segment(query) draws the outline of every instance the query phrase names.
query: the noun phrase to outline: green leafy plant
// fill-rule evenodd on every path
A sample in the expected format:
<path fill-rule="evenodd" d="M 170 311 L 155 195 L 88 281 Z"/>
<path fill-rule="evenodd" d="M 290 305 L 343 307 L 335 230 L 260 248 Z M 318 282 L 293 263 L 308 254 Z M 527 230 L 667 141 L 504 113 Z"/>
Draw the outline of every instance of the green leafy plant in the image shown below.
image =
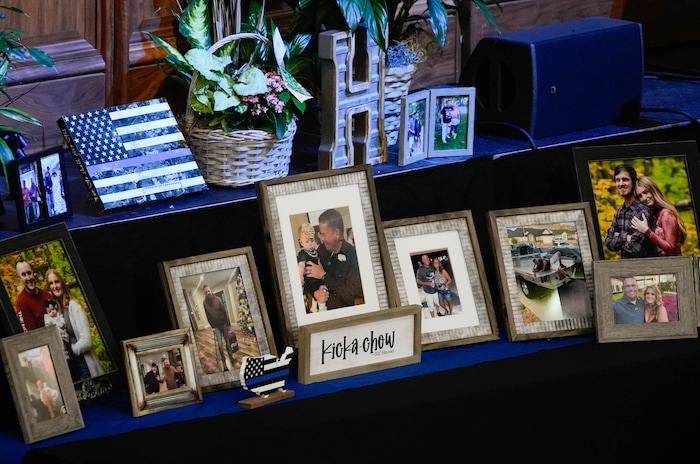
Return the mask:
<path fill-rule="evenodd" d="M 288 42 L 284 41 L 279 30 L 271 20 L 266 21 L 263 9 L 254 1 L 248 7 L 247 20 L 240 25 L 240 32 L 226 37 L 217 42 L 212 39 L 212 2 L 208 0 L 192 0 L 180 14 L 171 10 L 178 19 L 180 34 L 187 39 L 191 48 L 183 55 L 175 46 L 152 34 L 148 35 L 169 54 L 164 59 L 174 69 L 176 77 L 191 90 L 187 103 L 189 109 L 195 114 L 198 125 L 228 131 L 240 129 L 255 129 L 272 130 L 281 138 L 297 112 L 305 112 L 305 103 L 312 95 L 294 78 L 308 63 L 308 59 L 300 56 L 310 41 L 310 34 L 297 34 Z"/>
<path fill-rule="evenodd" d="M 20 123 L 41 126 L 41 122 L 22 109 L 12 106 L 15 101 L 7 93 L 8 73 L 12 68 L 13 60 L 26 60 L 27 56 L 43 66 L 50 67 L 54 65 L 52 58 L 46 53 L 40 49 L 26 46 L 22 41 L 22 36 L 26 32 L 15 28 L 1 28 L 0 33 L 0 92 L 7 98 L 0 106 L 0 115 L 9 120 Z M 5 171 L 5 164 L 13 159 L 13 151 L 4 139 L 0 137 L 0 157 Z M 0 20 L 8 19 L 4 11 L 25 15 L 24 11 L 13 6 L 0 5 Z M 24 134 L 22 127 L 0 123 L 0 133 L 11 133 Z"/>

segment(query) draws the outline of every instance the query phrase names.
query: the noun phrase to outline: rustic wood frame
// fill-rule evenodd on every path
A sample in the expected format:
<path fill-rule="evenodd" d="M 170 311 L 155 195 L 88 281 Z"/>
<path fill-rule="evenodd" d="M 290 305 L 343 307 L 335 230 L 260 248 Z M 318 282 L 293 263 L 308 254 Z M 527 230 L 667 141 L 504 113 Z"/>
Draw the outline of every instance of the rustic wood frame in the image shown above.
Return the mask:
<path fill-rule="evenodd" d="M 395 306 L 398 300 L 393 272 L 386 248 L 386 243 L 380 219 L 371 167 L 366 165 L 295 175 L 284 178 L 261 181 L 256 185 L 262 213 L 269 254 L 276 280 L 276 296 L 284 326 L 284 339 L 287 346 L 298 347 L 299 327 L 307 323 L 344 317 L 363 312 L 373 312 Z M 303 301 L 303 294 L 298 278 L 296 257 L 298 248 L 297 233 L 291 225 L 290 218 L 302 214 L 346 206 L 353 223 L 344 225 L 352 227 L 365 300 L 362 305 L 344 307 L 329 311 L 307 314 Z"/>
<path fill-rule="evenodd" d="M 84 428 L 84 423 L 63 349 L 63 344 L 58 331 L 55 327 L 49 326 L 3 338 L 0 343 L 2 357 L 16 409 L 24 441 L 28 444 L 60 435 Z M 48 385 L 59 392 L 62 403 L 58 416 L 39 419 L 34 412 L 28 383 L 41 380 L 54 385 Z M 41 358 L 46 375 L 44 379 L 27 379 L 28 374 L 36 374 L 37 365 L 33 363 L 31 370 L 27 364 L 29 360 L 22 355 L 30 352 Z M 47 357 L 51 360 L 51 367 L 47 368 Z"/>
<path fill-rule="evenodd" d="M 201 388 L 195 366 L 192 340 L 189 329 L 177 329 L 169 331 L 122 341 L 122 345 L 132 408 L 133 417 L 138 417 L 157 412 L 178 407 L 199 403 L 203 400 Z M 151 396 L 146 394 L 142 375 L 139 369 L 139 357 L 157 354 L 179 350 L 182 360 L 182 367 L 186 385 L 175 390 L 156 393 Z"/>
<path fill-rule="evenodd" d="M 694 258 L 689 256 L 672 256 L 660 260 L 656 258 L 644 258 L 617 260 L 602 260 L 593 263 L 596 294 L 596 317 L 597 339 L 599 343 L 634 341 L 641 341 L 697 337 L 698 318 L 696 304 L 696 288 L 694 268 Z M 616 291 L 612 284 L 613 279 L 621 280 L 625 276 L 631 276 L 652 279 L 656 276 L 661 280 L 662 275 L 673 275 L 676 287 L 678 314 L 678 322 L 630 324 L 615 323 L 613 309 L 613 295 Z"/>
<path fill-rule="evenodd" d="M 471 211 L 456 212 L 383 222 L 389 252 L 394 266 L 400 276 L 397 280 L 397 284 L 401 305 L 421 304 L 421 298 L 416 289 L 416 274 L 411 257 L 428 252 L 439 251 L 450 258 L 451 276 L 454 280 L 453 289 L 459 290 L 454 296 L 465 295 L 464 301 L 460 301 L 460 312 L 453 316 L 431 318 L 422 320 L 422 345 L 424 350 L 489 341 L 499 339 L 497 323 L 481 254 L 477 252 L 479 247 Z"/>
<path fill-rule="evenodd" d="M 593 288 L 592 262 L 598 259 L 597 247 L 591 241 L 594 234 L 589 203 L 578 203 L 489 211 L 489 227 L 494 249 L 499 276 L 499 284 L 504 303 L 505 319 L 507 323 L 507 333 L 510 341 L 560 337 L 592 333 L 594 329 Z M 553 289 L 546 289 L 516 274 L 516 258 L 512 255 L 508 229 L 559 224 L 574 223 L 581 257 L 585 288 L 575 280 L 565 280 L 578 286 L 572 291 L 564 294 L 576 292 L 579 297 L 585 295 L 583 312 L 578 307 L 579 317 L 565 318 L 560 296 L 560 287 Z M 528 322 L 521 298 L 534 305 L 539 297 L 546 298 L 557 316 L 560 311 L 562 318 Z M 558 282 L 555 274 L 552 278 L 552 284 L 545 282 L 548 286 Z M 573 297 L 568 301 L 577 301 Z M 559 299 L 558 307 L 555 300 Z"/>
<path fill-rule="evenodd" d="M 197 346 L 196 336 L 197 330 L 193 325 L 190 315 L 191 309 L 184 293 L 186 289 L 183 283 L 188 277 L 199 276 L 201 285 L 208 282 L 206 275 L 218 273 L 230 273 L 229 279 L 233 280 L 233 274 L 238 271 L 245 293 L 255 336 L 260 352 L 255 355 L 277 354 L 270 322 L 262 293 L 261 286 L 251 247 L 221 251 L 162 262 L 160 269 L 174 327 L 192 329 L 192 342 L 196 353 L 201 353 Z M 201 387 L 204 392 L 241 386 L 241 382 L 239 369 L 205 374 L 199 354 L 194 360 L 196 370 L 199 376 Z"/>

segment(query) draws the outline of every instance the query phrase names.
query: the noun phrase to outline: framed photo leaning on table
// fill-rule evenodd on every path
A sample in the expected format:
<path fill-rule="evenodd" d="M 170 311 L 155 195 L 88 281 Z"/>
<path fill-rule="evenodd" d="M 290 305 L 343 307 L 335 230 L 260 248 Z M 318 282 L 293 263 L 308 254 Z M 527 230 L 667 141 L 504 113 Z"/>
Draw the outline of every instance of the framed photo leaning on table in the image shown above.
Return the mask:
<path fill-rule="evenodd" d="M 0 289 L 3 322 L 10 334 L 30 331 L 49 325 L 56 325 L 60 330 L 69 357 L 68 366 L 80 398 L 87 399 L 101 395 L 111 389 L 113 376 L 118 372 L 119 352 L 90 281 L 70 234 L 63 222 L 38 230 L 29 232 L 0 241 L 0 265 L 3 285 Z"/>
<path fill-rule="evenodd" d="M 388 251 L 397 274 L 397 285 L 401 305 L 421 305 L 421 341 L 423 350 L 495 340 L 499 338 L 493 305 L 484 273 L 482 258 L 477 251 L 478 245 L 470 210 L 421 217 L 388 221 L 383 222 Z"/>
<path fill-rule="evenodd" d="M 430 90 L 424 90 L 409 94 L 401 99 L 401 124 L 399 144 L 398 166 L 404 166 L 428 157 L 428 126 L 430 114 Z"/>
<path fill-rule="evenodd" d="M 84 423 L 72 383 L 62 339 L 57 328 L 47 326 L 28 332 L 13 335 L 0 340 L 0 350 L 7 375 L 25 443 L 32 443 L 84 428 Z"/>
<path fill-rule="evenodd" d="M 202 390 L 207 391 L 241 386 L 240 369 L 243 356 L 277 355 L 272 330 L 268 316 L 251 247 L 246 247 L 162 262 L 161 268 L 162 278 L 171 308 L 171 313 L 175 327 L 191 329 L 193 334 L 192 344 L 196 354 L 194 364 L 199 377 Z"/>
<path fill-rule="evenodd" d="M 450 87 L 430 89 L 430 114 L 428 128 L 428 157 L 457 156 L 472 156 L 475 123 L 476 91 L 475 87 Z"/>
<path fill-rule="evenodd" d="M 588 203 L 566 204 L 492 211 L 488 212 L 490 231 L 495 251 L 501 292 L 505 303 L 508 336 L 511 341 L 559 337 L 591 333 L 594 331 L 592 262 L 598 258 L 598 250 L 592 225 L 592 217 Z"/>
<path fill-rule="evenodd" d="M 694 273 L 694 257 L 676 256 L 662 259 L 654 258 L 642 258 L 593 262 L 596 293 L 596 319 L 597 337 L 599 342 L 616 342 L 654 340 L 678 338 L 697 338 L 697 328 L 696 287 Z"/>
<path fill-rule="evenodd" d="M 295 175 L 284 178 L 262 181 L 256 184 L 268 243 L 269 254 L 277 284 L 277 297 L 285 326 L 285 344 L 298 348 L 299 327 L 306 324 L 381 310 L 396 306 L 397 298 L 393 272 L 386 248 L 384 233 L 379 217 L 371 166 L 364 165 L 340 169 Z"/>

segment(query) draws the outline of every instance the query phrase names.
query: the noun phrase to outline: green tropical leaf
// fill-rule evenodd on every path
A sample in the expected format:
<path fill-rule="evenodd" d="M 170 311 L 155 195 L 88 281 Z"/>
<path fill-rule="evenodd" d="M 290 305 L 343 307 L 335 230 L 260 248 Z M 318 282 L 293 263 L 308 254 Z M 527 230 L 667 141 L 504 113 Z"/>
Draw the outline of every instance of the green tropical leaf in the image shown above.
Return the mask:
<path fill-rule="evenodd" d="M 267 78 L 263 72 L 259 69 L 254 67 L 249 67 L 238 76 L 237 83 L 233 84 L 233 89 L 238 95 L 245 96 L 259 95 L 267 92 Z"/>
<path fill-rule="evenodd" d="M 154 35 L 149 32 L 144 32 L 147 36 L 151 38 L 154 42 L 165 50 L 169 55 L 166 59 L 166 61 L 177 69 L 192 69 L 191 67 L 185 58 L 179 51 L 176 47 L 173 46 L 168 42 L 164 40 L 159 37 Z"/>
<path fill-rule="evenodd" d="M 363 14 L 367 29 L 370 36 L 380 48 L 382 51 L 386 52 L 387 44 L 386 32 L 388 27 L 388 15 L 385 0 L 365 0 L 365 7 Z"/>
<path fill-rule="evenodd" d="M 37 48 L 29 47 L 27 50 L 34 61 L 35 61 L 41 65 L 47 67 L 53 67 L 54 63 L 53 59 L 45 52 L 42 50 Z"/>
<path fill-rule="evenodd" d="M 210 32 L 211 24 L 208 7 L 209 0 L 191 0 L 180 16 L 179 25 L 179 31 L 188 41 L 193 48 L 207 49 L 212 44 Z"/>
<path fill-rule="evenodd" d="M 363 16 L 366 12 L 364 11 L 365 0 L 336 0 L 344 18 L 351 32 L 355 32 L 355 31 L 362 20 Z"/>
<path fill-rule="evenodd" d="M 442 0 L 427 0 L 428 4 L 428 10 L 431 22 L 432 31 L 438 41 L 440 48 L 444 47 L 446 40 L 446 34 L 448 27 L 448 15 L 445 6 L 442 2 Z"/>
<path fill-rule="evenodd" d="M 35 118 L 25 111 L 18 108 L 10 107 L 0 107 L 0 115 L 7 117 L 11 119 L 19 122 L 31 124 L 39 126 L 44 126 L 39 120 Z"/>
<path fill-rule="evenodd" d="M 499 27 L 488 8 L 488 6 L 481 0 L 471 0 L 477 6 L 484 16 L 491 27 L 499 34 L 501 34 L 501 31 Z"/>

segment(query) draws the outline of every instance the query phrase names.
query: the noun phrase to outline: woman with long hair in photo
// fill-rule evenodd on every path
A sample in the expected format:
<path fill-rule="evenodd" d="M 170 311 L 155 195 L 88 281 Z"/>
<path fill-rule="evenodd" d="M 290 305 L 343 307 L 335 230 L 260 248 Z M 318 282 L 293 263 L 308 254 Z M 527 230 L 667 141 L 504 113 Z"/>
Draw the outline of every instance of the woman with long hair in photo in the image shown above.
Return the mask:
<path fill-rule="evenodd" d="M 657 286 L 651 285 L 645 288 L 643 296 L 644 297 L 645 313 L 645 323 L 660 322 L 668 322 L 669 320 L 667 310 L 663 304 L 661 294 Z"/>
<path fill-rule="evenodd" d="M 72 372 L 74 381 L 86 379 L 104 374 L 104 371 L 94 351 L 88 317 L 84 309 L 77 299 L 72 295 L 64 279 L 56 269 L 48 268 L 45 276 L 49 291 L 59 306 L 61 312 L 64 316 L 69 334 L 71 353 L 75 358 L 76 362 L 75 371 Z"/>
<path fill-rule="evenodd" d="M 642 203 L 652 209 L 656 216 L 656 230 L 651 230 L 648 225 L 648 218 L 644 217 L 640 218 L 635 217 L 632 221 L 632 227 L 646 236 L 656 245 L 659 256 L 682 256 L 682 246 L 685 241 L 687 234 L 684 223 L 680 217 L 677 209 L 665 196 L 654 181 L 648 175 L 637 178 L 636 191 L 636 196 Z"/>

